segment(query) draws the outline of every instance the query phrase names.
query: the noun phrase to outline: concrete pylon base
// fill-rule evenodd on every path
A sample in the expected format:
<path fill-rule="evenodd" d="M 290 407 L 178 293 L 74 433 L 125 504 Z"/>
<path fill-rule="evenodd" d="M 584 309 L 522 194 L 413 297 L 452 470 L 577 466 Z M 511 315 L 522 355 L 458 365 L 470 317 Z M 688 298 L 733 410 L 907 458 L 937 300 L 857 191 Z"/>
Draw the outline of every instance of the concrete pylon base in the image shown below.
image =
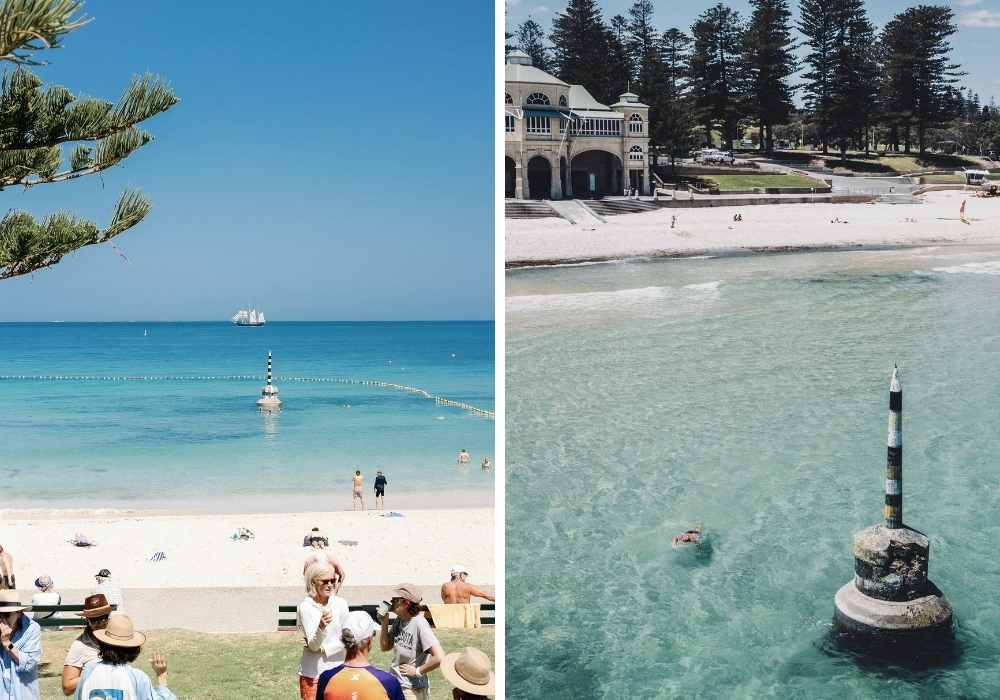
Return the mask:
<path fill-rule="evenodd" d="M 848 629 L 867 633 L 890 632 L 917 632 L 949 628 L 952 620 L 952 607 L 941 591 L 928 580 L 927 587 L 929 595 L 909 601 L 886 601 L 865 596 L 856 586 L 853 580 L 838 590 L 835 599 L 835 622 Z"/>

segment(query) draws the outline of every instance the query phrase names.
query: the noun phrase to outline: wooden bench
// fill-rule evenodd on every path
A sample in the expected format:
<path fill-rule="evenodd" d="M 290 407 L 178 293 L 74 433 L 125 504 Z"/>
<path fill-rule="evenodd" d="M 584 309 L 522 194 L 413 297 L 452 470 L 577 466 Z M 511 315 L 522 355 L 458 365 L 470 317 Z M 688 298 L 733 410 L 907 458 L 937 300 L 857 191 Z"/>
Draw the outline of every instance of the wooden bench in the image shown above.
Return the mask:
<path fill-rule="evenodd" d="M 42 627 L 83 627 L 87 625 L 87 619 L 76 615 L 72 615 L 67 617 L 51 617 L 33 620 Z M 84 610 L 84 604 L 74 604 L 70 605 L 36 605 L 32 606 L 32 610 L 27 613 L 30 618 L 34 612 L 80 612 Z"/>
<path fill-rule="evenodd" d="M 296 628 L 296 617 L 286 618 L 279 617 L 283 613 L 297 613 L 297 605 L 279 605 L 279 610 L 278 631 L 294 631 Z M 482 625 L 495 625 L 495 603 L 485 603 L 480 605 L 480 621 Z M 424 616 L 429 622 L 431 627 L 436 627 L 427 605 L 422 606 Z M 365 606 L 359 605 L 349 605 L 349 611 L 363 611 Z M 483 612 L 493 613 L 490 617 L 483 616 Z"/>

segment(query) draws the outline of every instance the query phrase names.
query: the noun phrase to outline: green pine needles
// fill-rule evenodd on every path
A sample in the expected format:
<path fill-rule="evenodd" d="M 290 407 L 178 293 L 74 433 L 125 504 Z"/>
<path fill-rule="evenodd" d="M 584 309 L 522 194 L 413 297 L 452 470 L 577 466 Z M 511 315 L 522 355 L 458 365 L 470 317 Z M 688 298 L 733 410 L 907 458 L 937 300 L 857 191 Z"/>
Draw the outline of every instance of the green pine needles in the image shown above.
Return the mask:
<path fill-rule="evenodd" d="M 154 138 L 137 126 L 179 102 L 166 81 L 150 74 L 133 76 L 117 103 L 73 94 L 64 87 L 44 84 L 27 66 L 46 64 L 36 58 L 36 53 L 58 47 L 65 36 L 93 20 L 80 13 L 84 3 L 73 0 L 0 0 L 0 60 L 13 64 L 4 70 L 0 87 L 0 190 L 12 186 L 28 187 L 76 179 L 112 168 Z M 147 195 L 131 185 L 119 197 L 107 228 L 101 229 L 93 222 L 63 212 L 47 215 L 40 221 L 27 212 L 11 210 L 0 220 L 0 279 L 18 276 L 58 263 L 63 256 L 85 246 L 106 242 L 142 221 L 152 208 Z"/>

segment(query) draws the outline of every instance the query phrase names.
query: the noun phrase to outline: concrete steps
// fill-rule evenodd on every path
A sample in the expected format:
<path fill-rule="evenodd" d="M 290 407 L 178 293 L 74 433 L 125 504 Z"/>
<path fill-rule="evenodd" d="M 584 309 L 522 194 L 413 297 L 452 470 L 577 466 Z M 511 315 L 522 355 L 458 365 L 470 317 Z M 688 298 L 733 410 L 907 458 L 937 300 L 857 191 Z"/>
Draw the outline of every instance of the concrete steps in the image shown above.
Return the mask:
<path fill-rule="evenodd" d="M 594 213 L 600 216 L 611 216 L 652 211 L 656 211 L 661 208 L 659 204 L 651 202 L 639 200 L 621 198 L 623 199 L 606 199 L 590 201 L 586 204 Z"/>
<path fill-rule="evenodd" d="M 544 200 L 515 200 L 507 199 L 505 202 L 505 218 L 518 219 L 531 219 L 542 218 L 557 217 L 560 215 Z"/>

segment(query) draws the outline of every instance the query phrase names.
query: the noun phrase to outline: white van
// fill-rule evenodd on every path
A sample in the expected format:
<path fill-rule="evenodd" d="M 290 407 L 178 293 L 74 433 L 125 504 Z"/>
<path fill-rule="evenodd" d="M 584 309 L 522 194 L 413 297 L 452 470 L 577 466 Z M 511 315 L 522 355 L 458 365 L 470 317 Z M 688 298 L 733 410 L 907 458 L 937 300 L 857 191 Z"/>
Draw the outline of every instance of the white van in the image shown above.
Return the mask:
<path fill-rule="evenodd" d="M 700 151 L 695 155 L 694 160 L 697 163 L 734 163 L 735 159 L 731 152 L 725 152 L 712 148 L 707 148 Z"/>

